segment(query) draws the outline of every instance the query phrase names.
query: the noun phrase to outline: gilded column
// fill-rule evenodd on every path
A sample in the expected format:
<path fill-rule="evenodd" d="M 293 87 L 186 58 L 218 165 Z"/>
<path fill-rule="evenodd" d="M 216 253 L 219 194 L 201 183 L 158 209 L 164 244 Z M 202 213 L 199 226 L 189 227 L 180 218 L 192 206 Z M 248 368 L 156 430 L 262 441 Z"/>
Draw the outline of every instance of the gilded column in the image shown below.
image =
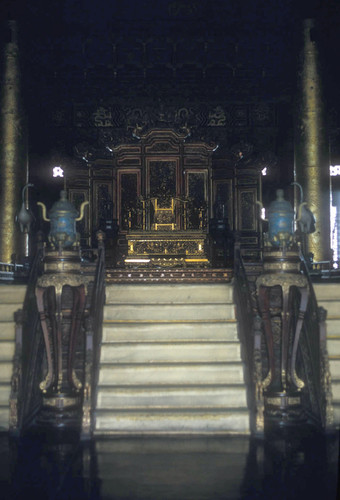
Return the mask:
<path fill-rule="evenodd" d="M 2 69 L 0 123 L 0 248 L 0 262 L 11 262 L 14 253 L 16 260 L 21 256 L 20 242 L 21 238 L 19 226 L 14 220 L 20 208 L 21 190 L 25 184 L 26 172 L 26 164 L 24 156 L 25 146 L 23 115 L 20 104 L 20 76 L 16 21 L 8 21 L 8 37 L 2 53 Z"/>
<path fill-rule="evenodd" d="M 329 260 L 331 256 L 330 245 L 330 187 L 328 138 L 325 114 L 325 104 L 323 99 L 321 75 L 320 58 L 316 28 L 314 19 L 306 19 L 303 23 L 303 36 L 299 64 L 296 115 L 295 154 L 295 180 L 303 186 L 304 199 L 316 218 L 316 231 L 307 237 L 307 252 L 312 252 L 314 256 L 314 261 Z"/>

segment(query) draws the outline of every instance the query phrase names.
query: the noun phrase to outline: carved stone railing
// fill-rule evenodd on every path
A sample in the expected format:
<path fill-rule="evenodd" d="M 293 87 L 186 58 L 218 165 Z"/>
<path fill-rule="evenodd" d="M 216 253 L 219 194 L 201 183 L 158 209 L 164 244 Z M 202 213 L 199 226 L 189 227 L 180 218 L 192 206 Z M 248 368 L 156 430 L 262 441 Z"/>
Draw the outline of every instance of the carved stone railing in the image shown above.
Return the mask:
<path fill-rule="evenodd" d="M 271 273 L 268 269 L 272 264 L 269 259 L 267 271 L 257 279 L 255 287 L 247 278 L 240 249 L 238 244 L 235 244 L 235 298 L 240 339 L 243 346 L 243 355 L 245 364 L 248 390 L 248 403 L 251 415 L 251 429 L 254 434 L 261 435 L 269 428 L 299 425 L 303 423 L 309 423 L 325 430 L 332 429 L 333 421 L 332 396 L 328 356 L 326 345 L 326 311 L 318 306 L 306 263 L 297 251 L 289 263 L 279 259 L 283 270 Z M 296 271 L 289 269 L 285 272 L 285 266 L 296 266 Z"/>
<path fill-rule="evenodd" d="M 93 417 L 96 401 L 96 390 L 99 372 L 100 350 L 102 330 L 103 310 L 105 299 L 105 258 L 104 233 L 98 233 L 98 255 L 95 276 L 88 313 L 85 322 L 85 329 L 86 333 L 85 348 L 84 386 L 82 410 L 81 437 L 83 440 L 90 439 L 93 428 Z"/>
<path fill-rule="evenodd" d="M 258 314 L 256 306 L 255 291 L 251 286 L 248 280 L 244 266 L 239 242 L 236 242 L 234 256 L 234 297 L 236 305 L 236 310 L 239 329 L 239 336 L 243 347 L 242 351 L 245 365 L 247 386 L 248 404 L 251 416 L 251 429 L 253 434 L 262 434 L 264 431 L 263 408 L 262 360 L 261 345 L 262 332 L 261 327 L 261 319 Z"/>
<path fill-rule="evenodd" d="M 31 424 L 62 428 L 81 429 L 83 437 L 90 434 L 91 422 L 93 386 L 96 379 L 93 368 L 98 366 L 102 315 L 105 296 L 105 256 L 103 240 L 104 233 L 99 232 L 98 237 L 98 249 L 90 253 L 96 260 L 96 264 L 84 260 L 81 264 L 78 251 L 48 251 L 41 246 L 36 254 L 32 267 L 23 309 L 16 312 L 16 342 L 10 401 L 10 432 L 15 435 L 21 435 Z M 60 269 L 65 267 L 65 272 Z"/>
<path fill-rule="evenodd" d="M 301 343 L 301 361 L 305 374 L 305 379 L 308 390 L 305 395 L 305 405 L 310 419 L 313 420 L 325 430 L 331 430 L 333 425 L 333 414 L 332 399 L 331 380 L 326 338 L 326 322 L 327 312 L 323 307 L 319 307 L 317 301 L 308 266 L 302 254 L 300 255 L 302 270 L 307 279 L 310 292 L 308 305 L 302 330 Z"/>
<path fill-rule="evenodd" d="M 39 389 L 39 382 L 41 379 L 43 371 L 43 339 L 41 331 L 35 295 L 35 290 L 38 277 L 42 271 L 43 250 L 42 245 L 42 240 L 38 244 L 38 250 L 32 263 L 24 302 L 23 309 L 17 311 L 15 315 L 16 328 L 15 341 L 15 350 L 13 362 L 13 373 L 11 382 L 10 405 L 10 416 L 9 429 L 11 434 L 20 434 L 33 420 L 41 405 L 42 398 Z"/>

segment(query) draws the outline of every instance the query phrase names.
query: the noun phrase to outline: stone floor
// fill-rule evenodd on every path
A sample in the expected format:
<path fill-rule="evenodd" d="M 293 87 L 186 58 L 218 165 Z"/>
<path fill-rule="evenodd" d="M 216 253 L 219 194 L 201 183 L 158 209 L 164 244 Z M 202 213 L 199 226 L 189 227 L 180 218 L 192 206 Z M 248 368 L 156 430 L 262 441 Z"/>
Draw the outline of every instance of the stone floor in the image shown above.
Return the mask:
<path fill-rule="evenodd" d="M 335 434 L 325 437 L 309 432 L 297 435 L 273 435 L 263 441 L 240 437 L 203 437 L 197 438 L 181 437 L 101 438 L 88 443 L 79 443 L 75 435 L 53 435 L 39 431 L 32 433 L 19 441 L 9 440 L 7 434 L 0 434 L 0 499 L 48 499 L 65 500 L 113 499 L 170 500 L 268 499 L 307 499 L 328 500 L 337 498 L 338 486 L 339 434 Z"/>

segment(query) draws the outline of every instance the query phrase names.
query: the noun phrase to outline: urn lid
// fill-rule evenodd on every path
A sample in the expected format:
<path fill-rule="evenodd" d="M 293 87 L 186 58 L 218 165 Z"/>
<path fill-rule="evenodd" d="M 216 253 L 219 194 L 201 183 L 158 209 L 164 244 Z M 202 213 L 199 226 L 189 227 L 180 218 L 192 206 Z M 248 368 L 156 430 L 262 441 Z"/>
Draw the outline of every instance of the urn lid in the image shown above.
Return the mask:
<path fill-rule="evenodd" d="M 49 217 L 53 217 L 64 216 L 66 215 L 70 217 L 70 218 L 74 218 L 78 217 L 78 212 L 72 203 L 68 201 L 66 191 L 62 190 L 60 193 L 60 199 L 52 205 L 52 207 L 49 212 Z"/>
<path fill-rule="evenodd" d="M 276 192 L 276 200 L 275 200 L 270 204 L 269 209 L 269 214 L 278 213 L 284 213 L 294 215 L 294 211 L 292 206 L 290 202 L 284 199 L 284 191 L 281 189 L 277 189 Z"/>

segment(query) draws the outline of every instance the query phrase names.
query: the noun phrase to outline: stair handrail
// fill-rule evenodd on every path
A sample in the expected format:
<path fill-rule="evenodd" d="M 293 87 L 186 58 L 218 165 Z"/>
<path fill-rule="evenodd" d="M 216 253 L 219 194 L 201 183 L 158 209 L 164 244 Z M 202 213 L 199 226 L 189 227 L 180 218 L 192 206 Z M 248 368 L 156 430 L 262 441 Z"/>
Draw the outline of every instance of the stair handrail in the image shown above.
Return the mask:
<path fill-rule="evenodd" d="M 96 401 L 96 389 L 98 380 L 103 316 L 103 310 L 105 302 L 105 251 L 104 240 L 105 234 L 99 230 L 97 234 L 98 248 L 95 276 L 88 313 L 85 322 L 85 333 L 86 337 L 85 344 L 84 390 L 83 395 L 81 433 L 81 439 L 86 440 L 91 438 L 94 424 L 93 418 Z"/>
<path fill-rule="evenodd" d="M 29 274 L 25 296 L 22 309 L 17 310 L 14 315 L 15 323 L 15 350 L 13 360 L 13 369 L 11 381 L 11 389 L 9 403 L 10 408 L 9 429 L 10 433 L 14 435 L 20 435 L 26 427 L 33 419 L 39 408 L 41 403 L 40 393 L 34 390 L 36 386 L 37 374 L 37 370 L 41 364 L 37 363 L 37 356 L 42 352 L 43 340 L 35 296 L 35 291 L 37 280 L 42 271 L 44 250 L 43 235 L 39 231 L 38 236 L 37 250 L 32 262 Z"/>
<path fill-rule="evenodd" d="M 304 334 L 302 338 L 306 346 L 311 361 L 310 370 L 310 382 L 313 381 L 313 387 L 309 387 L 310 391 L 312 390 L 314 394 L 310 394 L 312 414 L 309 416 L 313 419 L 326 430 L 332 429 L 333 423 L 333 417 L 331 379 L 327 346 L 327 329 L 326 324 L 327 312 L 323 307 L 319 307 L 312 281 L 308 264 L 302 252 L 300 252 L 301 266 L 301 270 L 306 277 L 308 282 L 309 294 L 309 299 L 305 316 L 302 330 Z M 302 352 L 303 357 L 307 354 Z"/>
<path fill-rule="evenodd" d="M 243 261 L 240 242 L 236 241 L 234 247 L 234 296 L 236 307 L 236 314 L 239 327 L 239 337 L 243 347 L 242 352 L 246 371 L 246 375 L 248 406 L 250 410 L 251 420 L 250 424 L 253 434 L 261 435 L 264 431 L 264 402 L 263 393 L 262 360 L 261 344 L 262 332 L 262 321 L 257 309 L 255 296 L 252 292 Z"/>

